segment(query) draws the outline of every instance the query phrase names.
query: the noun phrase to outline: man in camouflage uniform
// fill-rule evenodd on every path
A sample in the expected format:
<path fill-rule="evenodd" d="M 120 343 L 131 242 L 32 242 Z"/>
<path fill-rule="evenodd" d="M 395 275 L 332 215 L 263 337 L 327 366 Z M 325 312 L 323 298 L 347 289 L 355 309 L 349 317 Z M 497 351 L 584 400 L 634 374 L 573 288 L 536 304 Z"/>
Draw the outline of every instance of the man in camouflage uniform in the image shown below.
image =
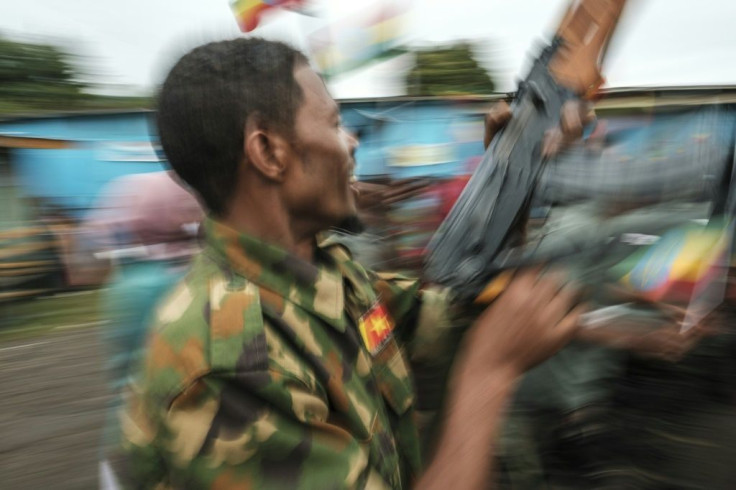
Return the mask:
<path fill-rule="evenodd" d="M 480 486 L 487 478 L 500 416 L 519 374 L 560 348 L 574 333 L 580 308 L 572 308 L 574 294 L 552 277 L 523 272 L 469 330 L 455 366 L 437 451 L 430 464 L 423 468 L 415 422 L 415 395 L 407 362 L 438 361 L 450 320 L 446 291 L 421 289 L 418 282 L 395 276 L 374 274 L 353 261 L 346 248 L 329 242 L 318 245 L 317 235 L 355 214 L 355 196 L 350 184 L 357 141 L 341 127 L 338 108 L 302 54 L 282 44 L 252 38 L 208 44 L 184 56 L 170 72 L 159 97 L 158 123 L 162 145 L 175 172 L 195 190 L 211 214 L 204 224 L 205 247 L 187 275 L 159 308 L 142 371 L 131 388 L 122 418 L 123 451 L 113 465 L 122 482 L 138 488 L 381 488 Z"/>

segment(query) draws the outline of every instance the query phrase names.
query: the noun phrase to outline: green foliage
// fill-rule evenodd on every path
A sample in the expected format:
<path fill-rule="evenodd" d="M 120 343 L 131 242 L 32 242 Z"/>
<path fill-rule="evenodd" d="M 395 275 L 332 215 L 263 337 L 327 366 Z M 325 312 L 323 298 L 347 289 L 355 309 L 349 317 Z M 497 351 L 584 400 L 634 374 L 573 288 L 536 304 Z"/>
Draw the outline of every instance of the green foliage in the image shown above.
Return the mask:
<path fill-rule="evenodd" d="M 450 46 L 419 50 L 415 51 L 415 64 L 408 74 L 406 80 L 407 91 L 410 96 L 437 96 L 479 94 L 488 94 L 493 92 L 495 88 L 493 80 L 486 70 L 481 67 L 474 58 L 471 45 L 466 43 L 461 43 Z"/>
<path fill-rule="evenodd" d="M 83 85 L 75 80 L 75 70 L 58 48 L 52 46 L 23 43 L 0 39 L 0 99 L 4 107 L 13 110 L 34 110 L 50 108 L 59 109 L 73 109 L 82 97 Z"/>
<path fill-rule="evenodd" d="M 143 107 L 150 107 L 150 98 L 109 97 L 90 94 L 84 91 L 87 87 L 80 79 L 79 69 L 73 62 L 72 56 L 56 46 L 18 42 L 0 38 L 0 115 L 57 111 Z"/>

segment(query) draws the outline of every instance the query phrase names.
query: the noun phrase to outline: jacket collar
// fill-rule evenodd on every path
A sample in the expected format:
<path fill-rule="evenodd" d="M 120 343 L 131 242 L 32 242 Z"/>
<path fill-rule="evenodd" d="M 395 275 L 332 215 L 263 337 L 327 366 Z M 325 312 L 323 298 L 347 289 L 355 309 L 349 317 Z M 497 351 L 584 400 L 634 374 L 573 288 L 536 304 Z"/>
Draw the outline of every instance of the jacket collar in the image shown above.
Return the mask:
<path fill-rule="evenodd" d="M 345 330 L 343 277 L 336 261 L 324 248 L 317 247 L 314 262 L 305 261 L 287 251 L 246 234 L 237 231 L 208 217 L 203 224 L 205 232 L 205 253 L 220 263 L 230 267 L 250 281 L 266 291 L 294 304 L 300 308 L 318 316 L 341 332 Z"/>

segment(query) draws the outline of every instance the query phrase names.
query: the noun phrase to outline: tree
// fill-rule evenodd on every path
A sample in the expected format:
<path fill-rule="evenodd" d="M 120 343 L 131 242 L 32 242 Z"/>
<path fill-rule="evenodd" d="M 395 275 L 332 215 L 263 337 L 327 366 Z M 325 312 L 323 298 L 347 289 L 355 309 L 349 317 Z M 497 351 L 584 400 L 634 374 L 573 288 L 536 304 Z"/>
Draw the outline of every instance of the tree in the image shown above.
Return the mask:
<path fill-rule="evenodd" d="M 493 92 L 495 88 L 494 82 L 489 73 L 478 64 L 473 55 L 472 46 L 467 43 L 459 43 L 454 45 L 428 49 L 420 49 L 415 51 L 415 63 L 412 69 L 408 72 L 406 80 L 407 94 L 415 96 L 437 96 L 475 94 L 488 94 Z"/>
<path fill-rule="evenodd" d="M 143 98 L 109 97 L 85 93 L 88 86 L 80 81 L 82 73 L 75 63 L 72 55 L 55 46 L 12 41 L 7 39 L 0 38 L 0 114 L 31 113 L 54 111 L 117 108 L 150 105 L 150 100 Z"/>

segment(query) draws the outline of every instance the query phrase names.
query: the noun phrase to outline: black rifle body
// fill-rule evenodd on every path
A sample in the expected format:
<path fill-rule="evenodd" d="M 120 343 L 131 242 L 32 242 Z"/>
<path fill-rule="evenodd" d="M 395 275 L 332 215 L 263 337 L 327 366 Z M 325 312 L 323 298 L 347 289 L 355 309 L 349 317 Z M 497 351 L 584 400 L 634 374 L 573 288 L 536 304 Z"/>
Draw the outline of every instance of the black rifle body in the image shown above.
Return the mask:
<path fill-rule="evenodd" d="M 480 164 L 450 212 L 430 242 L 424 273 L 430 280 L 451 287 L 460 299 L 474 299 L 503 267 L 498 260 L 519 222 L 524 216 L 544 163 L 541 150 L 545 132 L 559 123 L 563 103 L 578 97 L 572 91 L 558 84 L 548 70 L 549 63 L 563 42 L 558 36 L 536 59 L 525 81 L 521 83 L 511 107 L 513 116 L 509 123 L 494 139 L 486 151 Z"/>

